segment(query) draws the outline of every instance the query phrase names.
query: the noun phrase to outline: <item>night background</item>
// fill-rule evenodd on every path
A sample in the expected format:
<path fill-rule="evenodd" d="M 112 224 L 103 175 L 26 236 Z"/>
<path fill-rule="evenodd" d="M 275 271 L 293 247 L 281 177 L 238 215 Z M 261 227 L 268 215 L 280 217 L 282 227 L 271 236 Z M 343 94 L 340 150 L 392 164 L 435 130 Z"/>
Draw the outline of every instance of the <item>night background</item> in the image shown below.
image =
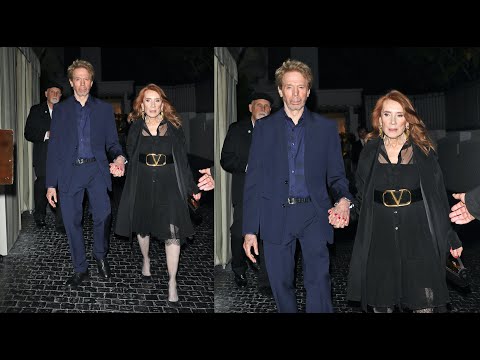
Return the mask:
<path fill-rule="evenodd" d="M 480 74 L 480 47 L 341 47 L 318 47 L 319 84 L 313 86 L 322 89 L 355 88 L 363 88 L 365 94 L 374 94 L 385 91 L 391 87 L 396 87 L 406 93 L 415 93 L 443 91 L 461 83 L 478 79 Z M 242 48 L 229 48 L 239 64 L 239 77 L 246 76 L 252 76 L 252 70 L 248 73 L 248 68 L 254 68 L 263 61 L 264 51 L 268 52 L 268 78 L 273 80 L 275 71 L 290 54 L 290 47 L 252 48 L 244 47 Z"/>
<path fill-rule="evenodd" d="M 100 47 L 101 57 L 101 81 L 122 81 L 133 80 L 136 87 L 153 82 L 161 86 L 187 84 L 194 83 L 203 88 L 211 88 L 211 94 L 213 95 L 213 47 Z M 82 47 L 34 47 L 33 49 L 39 58 L 42 70 L 41 81 L 41 88 L 49 79 L 65 83 L 64 90 L 64 95 L 68 95 L 70 91 L 66 73 L 69 65 L 76 59 L 82 59 Z M 213 111 L 213 96 L 211 100 L 211 111 Z M 94 65 L 96 72 L 98 72 L 98 66 Z M 95 92 L 95 83 L 91 92 Z M 99 81 L 97 74 L 95 81 Z"/>

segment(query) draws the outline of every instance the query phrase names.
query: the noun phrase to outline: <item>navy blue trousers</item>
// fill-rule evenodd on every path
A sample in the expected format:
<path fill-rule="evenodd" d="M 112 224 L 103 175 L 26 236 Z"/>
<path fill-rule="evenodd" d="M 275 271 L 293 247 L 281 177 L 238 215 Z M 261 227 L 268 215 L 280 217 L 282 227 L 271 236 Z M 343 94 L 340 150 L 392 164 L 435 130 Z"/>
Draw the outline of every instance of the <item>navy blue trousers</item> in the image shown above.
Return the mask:
<path fill-rule="evenodd" d="M 85 190 L 87 192 L 93 219 L 93 256 L 98 260 L 104 259 L 108 250 L 108 245 L 111 215 L 111 210 L 110 201 L 107 190 L 107 186 L 101 174 L 96 162 L 74 166 L 71 184 L 67 192 L 62 192 L 60 196 L 62 200 L 62 205 L 61 209 L 65 228 L 69 242 L 71 256 L 75 272 L 84 272 L 88 270 L 88 262 L 86 257 L 85 242 L 83 234 L 82 220 L 83 212 L 83 201 Z"/>
<path fill-rule="evenodd" d="M 331 280 L 329 272 L 329 254 L 326 240 L 321 237 L 321 224 L 316 214 L 314 206 L 311 202 L 292 205 L 287 205 L 287 212 L 284 236 L 282 244 L 275 244 L 264 241 L 265 260 L 268 276 L 277 307 L 279 313 L 294 313 L 298 312 L 294 281 L 295 261 L 296 239 L 298 238 L 301 246 L 303 261 L 304 286 L 306 290 L 306 312 L 313 313 L 333 313 L 331 297 Z"/>

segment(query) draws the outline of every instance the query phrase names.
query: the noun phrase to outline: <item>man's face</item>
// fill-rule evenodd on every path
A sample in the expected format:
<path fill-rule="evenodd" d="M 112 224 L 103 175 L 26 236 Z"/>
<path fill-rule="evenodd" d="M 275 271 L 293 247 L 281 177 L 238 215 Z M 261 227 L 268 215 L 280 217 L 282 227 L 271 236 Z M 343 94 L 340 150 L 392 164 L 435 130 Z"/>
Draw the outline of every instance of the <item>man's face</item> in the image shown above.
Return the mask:
<path fill-rule="evenodd" d="M 69 80 L 71 86 L 72 86 L 74 93 L 78 96 L 83 97 L 88 95 L 91 88 L 93 84 L 93 81 L 87 69 L 83 68 L 78 68 L 73 71 L 72 80 Z"/>
<path fill-rule="evenodd" d="M 59 102 L 62 95 L 62 93 L 60 89 L 56 87 L 50 87 L 52 88 L 48 88 L 45 92 L 45 95 L 47 99 L 47 102 L 51 104 L 55 104 Z"/>
<path fill-rule="evenodd" d="M 264 99 L 257 99 L 252 101 L 249 105 L 249 111 L 251 112 L 253 120 L 255 121 L 269 115 L 271 111 L 271 106 L 270 102 Z"/>
<path fill-rule="evenodd" d="M 283 99 L 285 106 L 291 111 L 297 111 L 303 109 L 303 108 L 310 93 L 310 89 L 308 87 L 308 83 L 304 76 L 299 72 L 295 71 L 291 71 L 284 74 L 282 81 L 282 87 L 278 89 L 279 94 Z"/>

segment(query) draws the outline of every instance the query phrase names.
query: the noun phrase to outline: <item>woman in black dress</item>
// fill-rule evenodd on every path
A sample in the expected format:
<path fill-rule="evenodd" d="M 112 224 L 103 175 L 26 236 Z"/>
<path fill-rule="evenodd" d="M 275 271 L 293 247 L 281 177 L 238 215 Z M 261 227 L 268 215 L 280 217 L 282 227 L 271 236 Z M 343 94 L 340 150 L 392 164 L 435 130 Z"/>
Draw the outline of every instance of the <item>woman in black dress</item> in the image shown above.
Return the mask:
<path fill-rule="evenodd" d="M 367 312 L 367 305 L 372 307 L 374 312 L 391 312 L 397 307 L 415 312 L 434 312 L 446 310 L 446 304 L 450 301 L 446 280 L 446 257 L 448 250 L 455 257 L 460 257 L 463 247 L 449 220 L 449 206 L 442 174 L 432 142 L 428 137 L 425 125 L 418 115 L 409 99 L 399 91 L 393 90 L 378 100 L 372 114 L 372 131 L 367 137 L 368 141 L 361 153 L 356 176 L 357 195 L 354 208 L 359 214 L 359 221 L 349 270 L 347 300 L 360 301 L 363 309 Z"/>
<path fill-rule="evenodd" d="M 151 278 L 149 252 L 150 236 L 164 239 L 169 280 L 168 301 L 173 302 L 178 301 L 176 278 L 181 246 L 189 236 L 193 235 L 193 226 L 191 222 L 187 202 L 190 195 L 199 200 L 201 195 L 190 170 L 187 158 L 184 135 L 179 116 L 161 88 L 154 84 L 149 84 L 140 91 L 133 105 L 133 111 L 128 115 L 131 122 L 127 142 L 128 167 L 126 180 L 119 206 L 115 230 L 117 234 L 130 237 L 132 232 L 136 234 L 143 257 L 142 276 L 147 279 Z"/>

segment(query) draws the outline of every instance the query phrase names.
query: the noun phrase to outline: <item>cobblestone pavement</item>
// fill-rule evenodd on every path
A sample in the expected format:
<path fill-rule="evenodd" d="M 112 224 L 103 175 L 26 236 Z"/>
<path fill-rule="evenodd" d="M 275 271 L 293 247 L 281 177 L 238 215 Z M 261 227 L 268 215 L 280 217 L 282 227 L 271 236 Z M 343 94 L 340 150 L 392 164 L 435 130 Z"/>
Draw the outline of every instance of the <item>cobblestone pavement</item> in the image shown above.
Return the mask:
<path fill-rule="evenodd" d="M 233 280 L 233 275 L 229 263 L 224 269 L 220 266 L 215 266 L 215 313 L 276 313 L 276 308 L 273 297 L 267 297 L 258 293 L 256 274 L 250 270 L 246 271 L 249 283 L 246 288 L 238 289 Z M 455 227 L 463 243 L 464 251 L 462 259 L 467 268 L 471 277 L 471 287 L 465 291 L 449 284 L 451 303 L 448 310 L 453 313 L 480 313 L 480 221 L 475 221 L 470 224 Z M 336 313 L 362 313 L 357 303 L 351 303 L 346 300 L 347 275 L 355 231 L 355 224 L 349 228 L 335 230 L 335 244 L 330 249 L 333 306 Z M 298 256 L 296 290 L 299 312 L 305 312 L 305 293 L 301 265 L 301 256 Z"/>
<path fill-rule="evenodd" d="M 142 257 L 138 244 L 135 240 L 132 253 L 129 240 L 111 235 L 108 258 L 111 268 L 113 277 L 105 280 L 98 277 L 95 261 L 92 254 L 92 225 L 91 216 L 85 216 L 85 231 L 87 258 L 89 262 L 90 279 L 85 281 L 77 290 L 69 290 L 64 284 L 73 271 L 66 235 L 56 233 L 53 214 L 48 210 L 46 220 L 47 226 L 41 230 L 36 227 L 32 215 L 26 211 L 22 216 L 22 229 L 18 239 L 8 255 L 4 257 L 0 263 L 0 312 L 14 312 L 41 313 L 60 312 L 64 313 L 78 312 L 165 313 L 213 313 L 214 296 L 213 241 L 213 205 L 206 203 L 199 209 L 204 221 L 195 227 L 196 235 L 182 250 L 177 278 L 179 297 L 179 301 L 176 307 L 170 307 L 167 302 L 168 290 L 168 279 L 163 242 L 153 240 L 151 246 L 151 268 L 153 281 L 143 281 L 141 275 Z"/>

